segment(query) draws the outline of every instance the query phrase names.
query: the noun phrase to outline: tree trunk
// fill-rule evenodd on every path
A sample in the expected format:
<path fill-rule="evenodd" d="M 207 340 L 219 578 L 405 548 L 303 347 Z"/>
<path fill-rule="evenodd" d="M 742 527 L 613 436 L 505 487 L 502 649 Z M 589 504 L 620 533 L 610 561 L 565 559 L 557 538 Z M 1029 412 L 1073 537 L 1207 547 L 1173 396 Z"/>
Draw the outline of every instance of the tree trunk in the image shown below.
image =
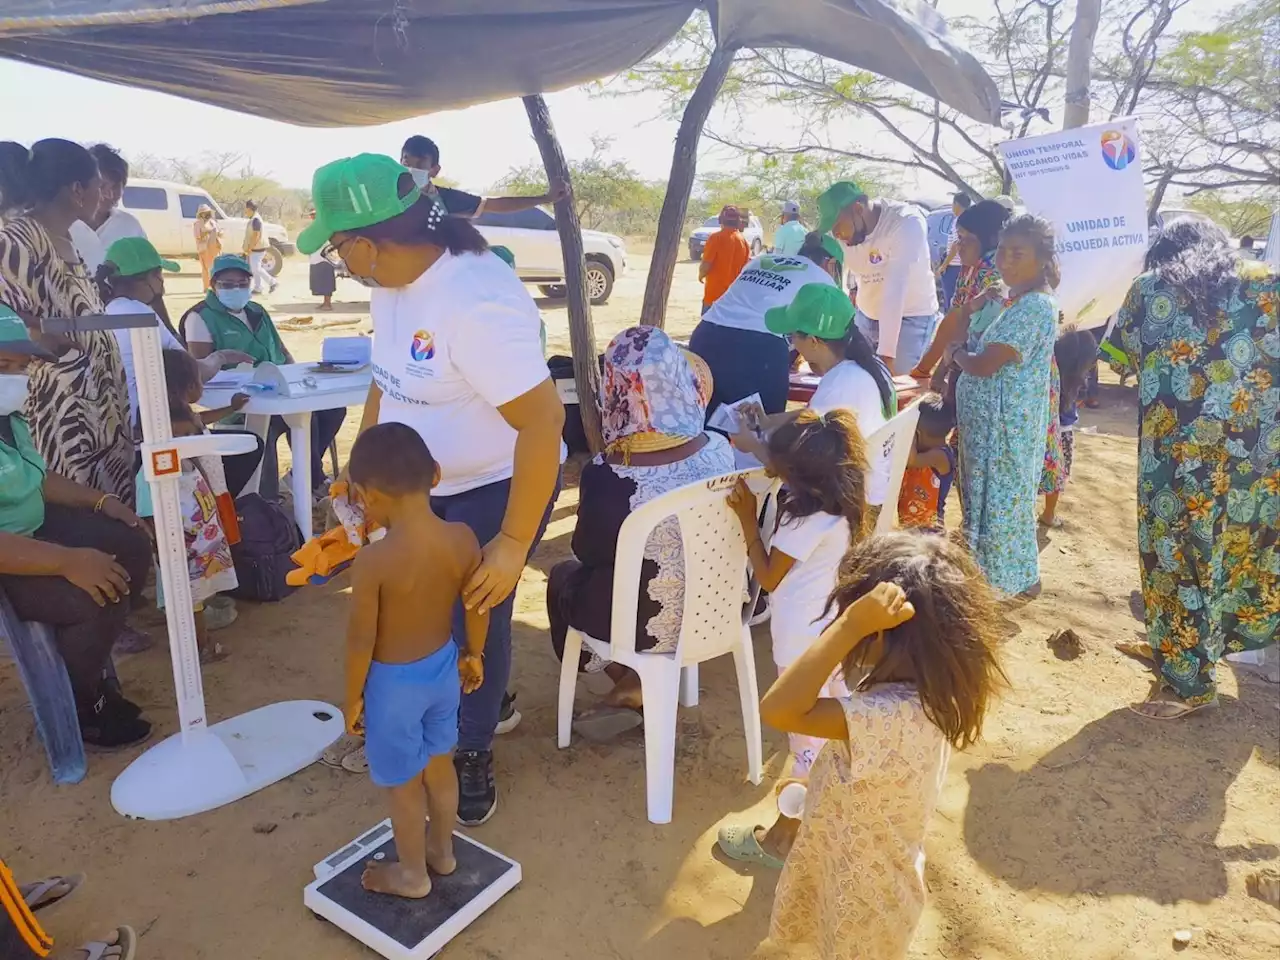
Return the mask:
<path fill-rule="evenodd" d="M 695 175 L 698 145 L 706 119 L 731 66 L 735 51 L 716 47 L 686 107 L 678 131 L 671 171 L 663 203 L 640 316 L 640 324 L 663 327 L 675 268 L 682 240 L 682 234 Z"/>
<path fill-rule="evenodd" d="M 1076 7 L 1076 16 L 1070 39 L 1066 72 L 1064 121 L 1063 129 L 1083 126 L 1088 123 L 1090 110 L 1090 93 L 1091 65 L 1095 39 L 1100 20 L 1101 0 L 1078 0 Z"/>
<path fill-rule="evenodd" d="M 1167 190 L 1174 175 L 1172 172 L 1167 171 L 1162 174 L 1153 188 L 1148 205 L 1148 225 L 1153 224 L 1161 206 Z"/>
<path fill-rule="evenodd" d="M 555 217 L 564 260 L 569 328 L 580 414 L 588 442 L 593 453 L 600 453 L 603 448 L 598 400 L 600 378 L 597 349 L 586 282 L 585 262 L 580 224 L 571 195 L 555 205 Z M 530 95 L 522 98 L 549 181 L 560 180 L 571 185 L 568 166 L 554 130 L 547 105 L 541 95 Z"/>

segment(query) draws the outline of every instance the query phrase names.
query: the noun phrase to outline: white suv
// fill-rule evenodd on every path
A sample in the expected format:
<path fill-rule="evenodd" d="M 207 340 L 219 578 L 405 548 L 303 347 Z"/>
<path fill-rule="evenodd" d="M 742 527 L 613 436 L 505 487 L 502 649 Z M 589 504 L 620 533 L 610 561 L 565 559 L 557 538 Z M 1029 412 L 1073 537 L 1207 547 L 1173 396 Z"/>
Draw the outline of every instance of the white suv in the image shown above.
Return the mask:
<path fill-rule="evenodd" d="M 545 296 L 557 299 L 565 297 L 563 256 L 554 217 L 539 207 L 514 213 L 483 213 L 472 221 L 489 244 L 506 246 L 514 254 L 517 273 L 522 281 L 537 285 Z M 582 236 L 586 265 L 587 292 L 593 304 L 603 304 L 609 299 L 615 280 L 626 272 L 627 262 L 625 246 L 622 238 L 583 228 Z"/>

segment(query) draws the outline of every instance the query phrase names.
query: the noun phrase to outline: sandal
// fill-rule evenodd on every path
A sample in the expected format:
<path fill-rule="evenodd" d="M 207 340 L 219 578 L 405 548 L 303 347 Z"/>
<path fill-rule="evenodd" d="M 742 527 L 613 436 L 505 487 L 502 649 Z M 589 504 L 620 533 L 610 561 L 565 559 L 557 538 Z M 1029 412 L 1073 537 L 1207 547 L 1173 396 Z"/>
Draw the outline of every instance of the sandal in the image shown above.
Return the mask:
<path fill-rule="evenodd" d="M 340 764 L 343 769 L 349 772 L 360 774 L 368 772 L 369 768 L 369 764 L 365 747 L 363 743 L 357 749 L 343 757 Z"/>
<path fill-rule="evenodd" d="M 643 715 L 639 710 L 620 706 L 602 706 L 584 714 L 573 722 L 572 728 L 575 733 L 587 740 L 596 743 L 607 743 L 621 734 L 635 729 L 643 725 Z"/>
<path fill-rule="evenodd" d="M 773 869 L 782 869 L 784 861 L 766 852 L 757 839 L 755 833 L 756 829 L 763 829 L 761 825 L 749 826 L 737 824 L 721 827 L 718 833 L 717 844 L 722 853 L 730 859 L 742 862 L 755 863 Z"/>
<path fill-rule="evenodd" d="M 1121 641 L 1114 644 L 1114 649 L 1125 656 L 1149 664 L 1155 660 L 1150 644 L 1146 642 L 1132 641 Z"/>
<path fill-rule="evenodd" d="M 85 873 L 81 872 L 72 875 L 52 877 L 20 886 L 20 892 L 28 908 L 34 912 L 53 906 L 67 897 L 83 884 L 87 878 Z"/>
<path fill-rule="evenodd" d="M 105 941 L 93 941 L 81 945 L 78 950 L 87 954 L 84 960 L 134 960 L 137 946 L 137 934 L 130 926 L 121 926 L 116 928 L 116 940 L 112 943 Z"/>
<path fill-rule="evenodd" d="M 1180 719 L 1202 710 L 1217 707 L 1219 703 L 1216 699 L 1197 704 L 1190 704 L 1184 701 L 1159 698 L 1157 697 L 1139 703 L 1127 705 L 1129 710 L 1145 718 L 1160 721 L 1170 721 Z"/>
<path fill-rule="evenodd" d="M 344 733 L 322 753 L 320 760 L 322 764 L 336 768 L 341 767 L 343 759 L 363 745 L 363 737 L 348 733 Z"/>

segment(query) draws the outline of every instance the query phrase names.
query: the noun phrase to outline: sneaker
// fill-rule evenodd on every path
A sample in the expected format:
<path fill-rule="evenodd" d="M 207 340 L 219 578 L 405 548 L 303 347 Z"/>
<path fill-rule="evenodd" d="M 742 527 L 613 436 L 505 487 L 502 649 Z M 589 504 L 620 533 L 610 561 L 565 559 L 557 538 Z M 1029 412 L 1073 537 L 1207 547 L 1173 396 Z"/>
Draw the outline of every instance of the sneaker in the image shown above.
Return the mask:
<path fill-rule="evenodd" d="M 518 727 L 522 719 L 521 713 L 513 707 L 516 695 L 508 693 L 504 693 L 501 704 L 500 715 L 495 731 L 495 735 L 504 735 L 510 733 Z"/>
<path fill-rule="evenodd" d="M 86 745 L 109 749 L 131 746 L 145 740 L 151 735 L 152 725 L 139 717 L 129 717 L 127 711 L 117 707 L 104 695 L 98 699 L 91 708 L 77 711 L 83 740 Z"/>
<path fill-rule="evenodd" d="M 492 751 L 459 751 L 455 756 L 454 760 L 459 782 L 459 794 L 458 819 L 463 825 L 472 827 L 481 825 L 491 818 L 496 809 L 497 798 L 492 756 Z"/>

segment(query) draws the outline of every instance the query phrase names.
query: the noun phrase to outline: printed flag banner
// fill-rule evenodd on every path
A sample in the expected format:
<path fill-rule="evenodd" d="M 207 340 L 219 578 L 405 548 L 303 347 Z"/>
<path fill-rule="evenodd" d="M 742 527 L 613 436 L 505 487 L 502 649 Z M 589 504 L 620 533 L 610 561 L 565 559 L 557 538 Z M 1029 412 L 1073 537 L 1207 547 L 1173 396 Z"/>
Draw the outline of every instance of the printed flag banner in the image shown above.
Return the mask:
<path fill-rule="evenodd" d="M 1104 326 L 1119 308 L 1134 278 L 1141 272 L 1148 243 L 1145 190 L 1142 173 L 1140 136 L 1136 119 L 1128 118 L 1003 143 L 999 147 L 1015 182 L 1020 199 L 1029 211 L 1053 222 L 1063 278 L 1056 295 L 1067 322 L 1088 329 Z"/>

